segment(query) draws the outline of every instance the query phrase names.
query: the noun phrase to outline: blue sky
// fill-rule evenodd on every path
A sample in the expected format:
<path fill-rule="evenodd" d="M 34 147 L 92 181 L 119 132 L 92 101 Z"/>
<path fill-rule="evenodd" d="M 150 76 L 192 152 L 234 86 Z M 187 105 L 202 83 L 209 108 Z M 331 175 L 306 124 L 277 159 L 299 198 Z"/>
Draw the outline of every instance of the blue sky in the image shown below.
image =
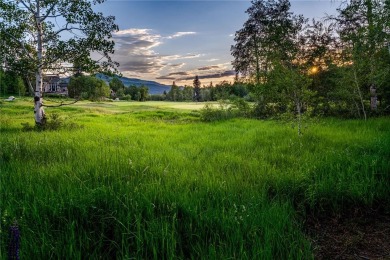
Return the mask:
<path fill-rule="evenodd" d="M 230 48 L 234 43 L 234 33 L 241 28 L 248 17 L 245 11 L 251 6 L 251 2 L 242 0 L 226 1 L 193 1 L 187 0 L 165 1 L 161 0 L 145 1 L 109 0 L 103 4 L 98 6 L 97 10 L 102 12 L 106 15 L 114 15 L 121 31 L 115 33 L 116 52 L 113 58 L 121 64 L 119 69 L 124 76 L 156 81 L 161 83 L 170 85 L 174 81 L 179 85 L 192 85 L 192 79 L 198 74 L 203 85 L 207 85 L 211 82 L 215 84 L 223 80 L 232 81 L 234 73 L 231 65 L 232 57 L 230 53 Z M 295 14 L 302 14 L 306 17 L 320 19 L 325 13 L 334 14 L 340 2 L 332 0 L 291 0 L 292 10 Z"/>

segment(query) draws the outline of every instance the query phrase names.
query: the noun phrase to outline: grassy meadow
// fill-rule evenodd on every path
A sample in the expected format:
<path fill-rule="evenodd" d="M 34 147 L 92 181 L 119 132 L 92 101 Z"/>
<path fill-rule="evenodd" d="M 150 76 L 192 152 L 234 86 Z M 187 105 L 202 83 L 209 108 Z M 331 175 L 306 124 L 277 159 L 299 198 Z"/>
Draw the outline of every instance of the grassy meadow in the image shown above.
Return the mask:
<path fill-rule="evenodd" d="M 74 105 L 45 109 L 48 115 L 57 113 L 65 125 L 57 131 L 23 131 L 23 123 L 33 124 L 33 107 L 31 99 L 18 99 L 14 102 L 0 102 L 0 259 L 7 258 L 8 228 L 16 220 L 21 234 L 20 259 L 168 259 L 313 259 L 313 246 L 303 227 L 307 215 L 335 214 L 359 207 L 380 207 L 385 211 L 390 212 L 390 118 L 377 118 L 366 121 L 356 120 L 322 119 L 306 128 L 302 137 L 297 137 L 297 132 L 290 124 L 270 120 L 238 119 L 209 123 L 201 122 L 199 109 L 205 104 L 162 102 L 110 102 L 102 103 L 80 102 Z"/>

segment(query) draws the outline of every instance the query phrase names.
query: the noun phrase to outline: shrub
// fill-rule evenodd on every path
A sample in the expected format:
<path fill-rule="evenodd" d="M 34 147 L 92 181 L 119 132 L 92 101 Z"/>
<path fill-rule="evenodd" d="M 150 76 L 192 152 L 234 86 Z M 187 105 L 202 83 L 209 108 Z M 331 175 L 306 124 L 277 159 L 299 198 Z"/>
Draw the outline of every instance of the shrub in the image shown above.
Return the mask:
<path fill-rule="evenodd" d="M 238 115 L 244 117 L 250 117 L 251 115 L 251 107 L 247 101 L 246 102 L 244 98 L 236 98 L 232 100 L 232 107 L 237 110 Z"/>
<path fill-rule="evenodd" d="M 226 105 L 228 104 L 224 101 L 221 101 L 218 108 L 213 107 L 213 105 L 208 103 L 202 108 L 200 112 L 201 120 L 203 121 L 210 122 L 215 121 L 226 120 L 234 117 L 234 114 L 232 109 L 230 105 Z"/>
<path fill-rule="evenodd" d="M 73 122 L 67 122 L 56 113 L 53 113 L 45 123 L 41 125 L 37 125 L 37 123 L 35 126 L 31 125 L 28 123 L 22 123 L 22 131 L 40 131 L 53 130 L 53 131 L 61 129 L 68 129 L 70 130 L 79 129 L 83 127 Z"/>
<path fill-rule="evenodd" d="M 131 100 L 131 95 L 127 94 L 125 95 L 119 99 L 129 101 Z"/>

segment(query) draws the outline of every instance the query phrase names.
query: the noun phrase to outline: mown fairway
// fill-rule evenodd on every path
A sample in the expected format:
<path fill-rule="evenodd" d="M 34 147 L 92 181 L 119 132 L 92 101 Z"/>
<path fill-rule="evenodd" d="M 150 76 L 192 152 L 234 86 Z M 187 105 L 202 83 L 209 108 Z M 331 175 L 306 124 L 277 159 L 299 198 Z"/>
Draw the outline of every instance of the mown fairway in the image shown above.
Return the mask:
<path fill-rule="evenodd" d="M 313 257 L 313 247 L 303 231 L 303 225 L 306 214 L 330 214 L 346 211 L 355 207 L 381 207 L 386 211 L 390 210 L 389 178 L 390 168 L 390 118 L 384 118 L 365 121 L 325 119 L 308 127 L 300 139 L 291 125 L 274 121 L 239 119 L 213 123 L 204 123 L 199 120 L 199 110 L 204 104 L 158 102 L 138 103 L 119 102 L 97 103 L 80 102 L 73 106 L 45 109 L 48 114 L 58 113 L 67 125 L 56 131 L 22 131 L 22 123 L 33 123 L 32 101 L 26 99 L 0 103 L 0 207 L 1 219 L 0 242 L 1 247 L 0 258 L 5 259 L 7 254 L 8 228 L 16 219 L 21 233 L 21 259 L 115 259 L 135 259 L 309 259 Z"/>

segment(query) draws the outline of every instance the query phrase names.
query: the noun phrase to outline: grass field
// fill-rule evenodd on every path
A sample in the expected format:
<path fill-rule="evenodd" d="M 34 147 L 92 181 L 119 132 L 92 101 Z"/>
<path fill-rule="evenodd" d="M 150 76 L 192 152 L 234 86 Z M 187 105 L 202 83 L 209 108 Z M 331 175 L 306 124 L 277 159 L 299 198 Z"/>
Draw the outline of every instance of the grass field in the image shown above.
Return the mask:
<path fill-rule="evenodd" d="M 66 125 L 55 131 L 23 131 L 22 122 L 33 124 L 32 101 L 19 99 L 14 102 L 0 102 L 0 211 L 1 217 L 0 240 L 0 259 L 6 259 L 9 227 L 16 219 L 21 233 L 21 259 L 202 259 L 313 259 L 313 246 L 303 227 L 307 215 L 337 214 L 358 207 L 381 207 L 385 212 L 390 212 L 390 118 L 371 119 L 367 121 L 324 119 L 306 128 L 302 137 L 298 137 L 291 125 L 275 121 L 240 119 L 211 123 L 199 121 L 199 110 L 204 104 L 161 102 L 115 102 L 99 103 L 81 102 L 71 106 L 45 109 L 48 114 L 58 113 Z"/>

